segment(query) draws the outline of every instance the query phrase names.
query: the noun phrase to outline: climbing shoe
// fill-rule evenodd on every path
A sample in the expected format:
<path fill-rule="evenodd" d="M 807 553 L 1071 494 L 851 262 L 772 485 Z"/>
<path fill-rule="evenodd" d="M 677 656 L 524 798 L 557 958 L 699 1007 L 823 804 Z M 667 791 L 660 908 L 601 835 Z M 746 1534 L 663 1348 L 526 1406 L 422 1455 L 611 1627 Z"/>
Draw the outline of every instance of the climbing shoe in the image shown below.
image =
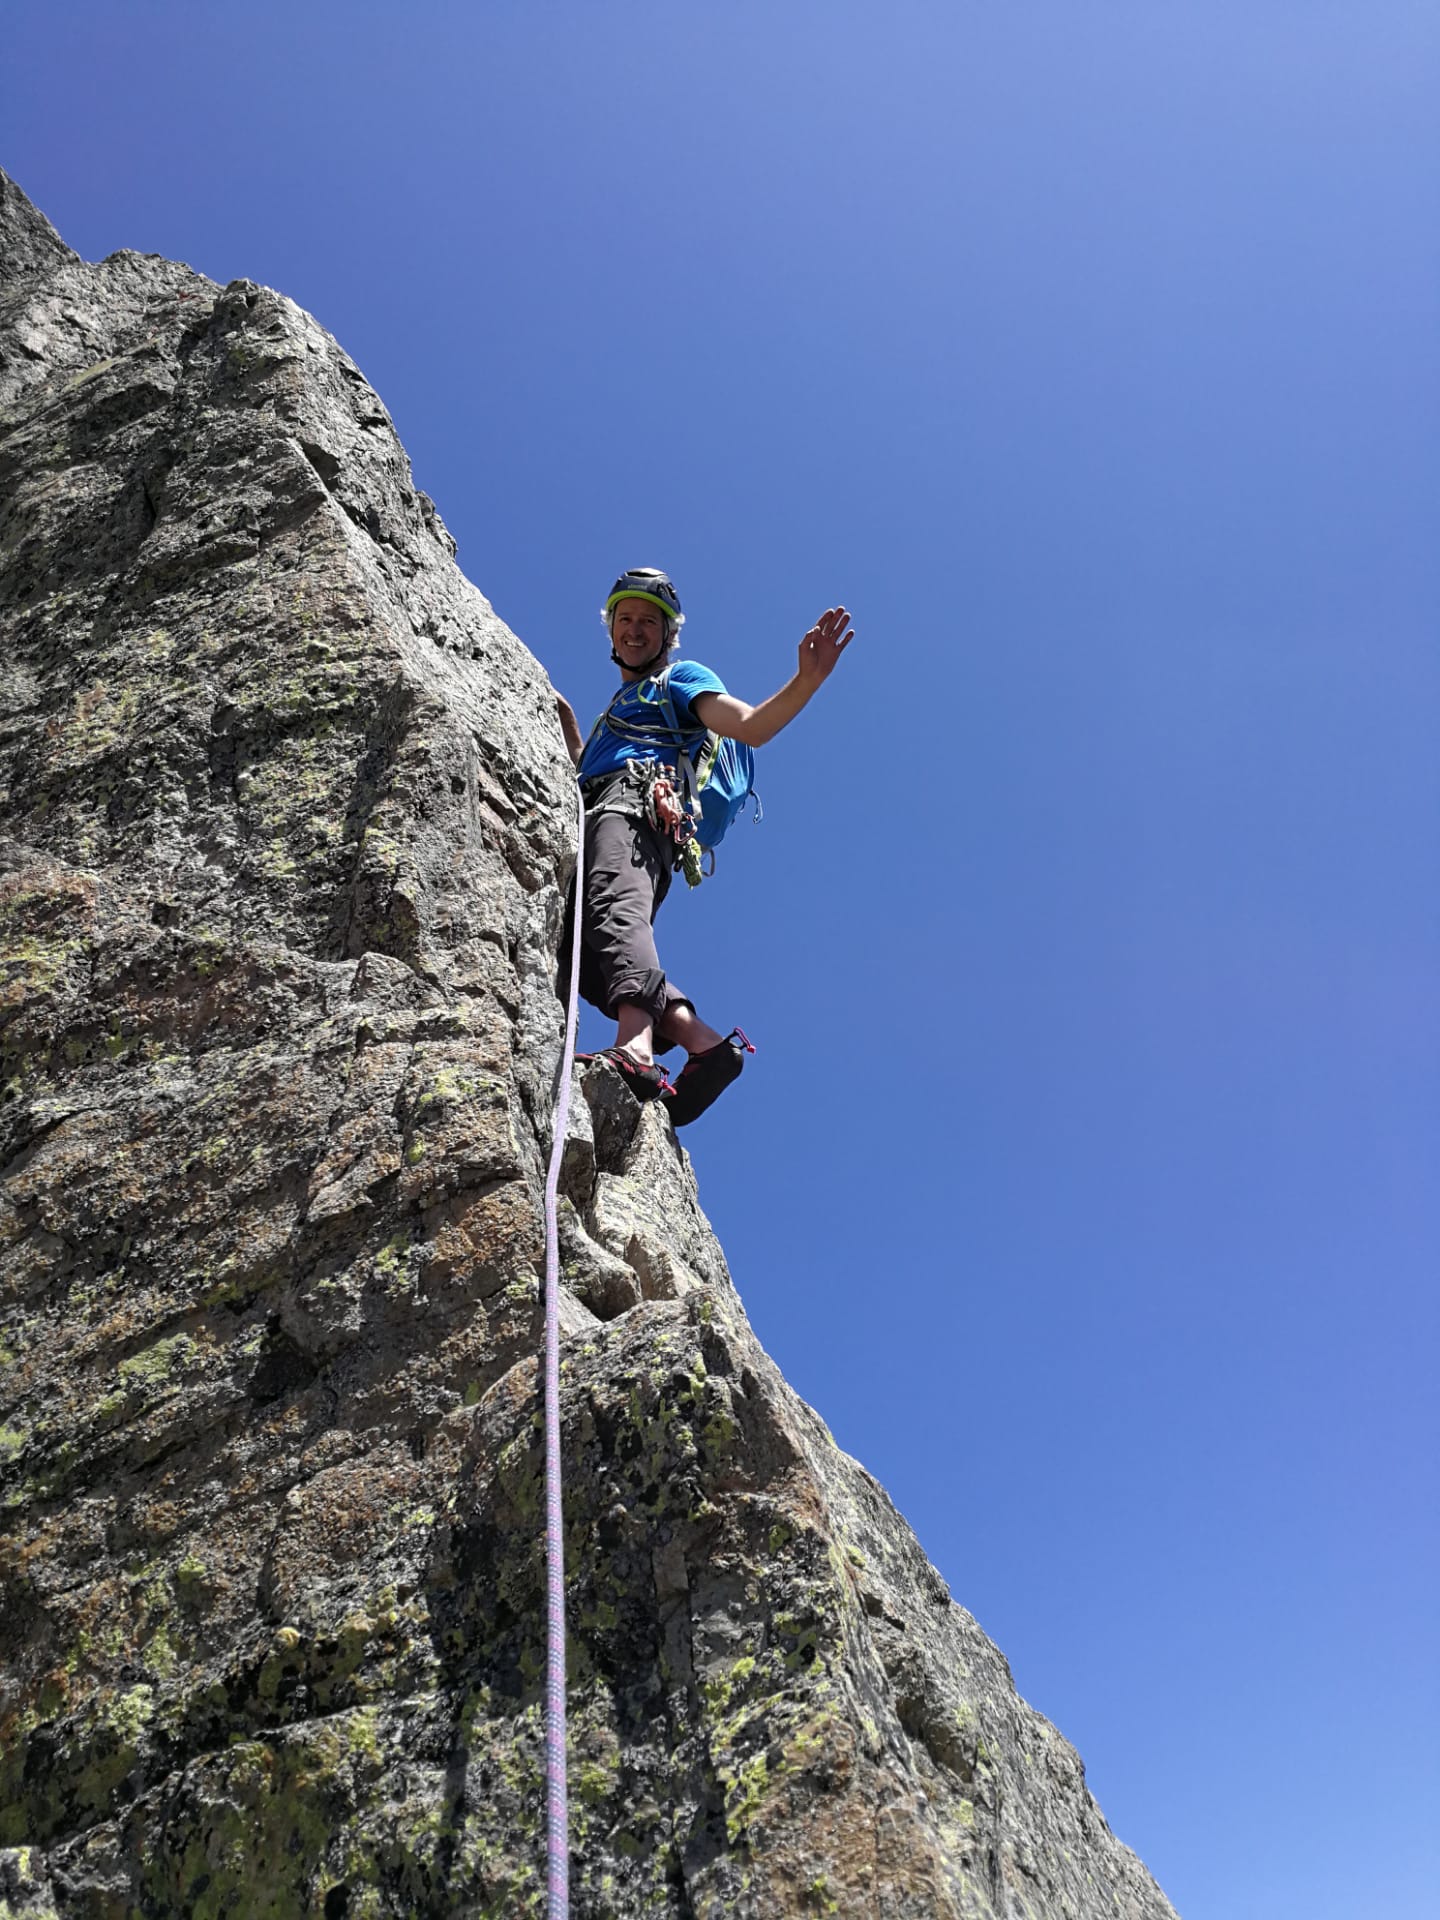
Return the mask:
<path fill-rule="evenodd" d="M 641 1062 L 623 1048 L 615 1046 L 589 1054 L 576 1055 L 577 1061 L 581 1063 L 602 1060 L 614 1067 L 637 1100 L 644 1102 L 672 1093 L 673 1089 L 661 1066 Z"/>
<path fill-rule="evenodd" d="M 661 1097 L 675 1128 L 687 1125 L 700 1116 L 741 1073 L 747 1053 L 754 1053 L 755 1049 L 741 1029 L 735 1028 L 729 1036 L 710 1049 L 691 1056 L 679 1076 L 673 1091 Z"/>

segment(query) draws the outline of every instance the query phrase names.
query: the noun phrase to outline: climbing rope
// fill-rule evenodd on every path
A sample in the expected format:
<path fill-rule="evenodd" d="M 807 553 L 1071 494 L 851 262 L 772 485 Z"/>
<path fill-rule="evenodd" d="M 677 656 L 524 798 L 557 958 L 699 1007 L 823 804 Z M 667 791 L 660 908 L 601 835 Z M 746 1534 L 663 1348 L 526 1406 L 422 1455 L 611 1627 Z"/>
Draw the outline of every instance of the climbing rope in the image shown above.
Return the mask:
<path fill-rule="evenodd" d="M 546 1740 L 548 1920 L 569 1920 L 568 1796 L 566 1696 L 566 1634 L 564 1600 L 563 1526 L 559 1402 L 559 1324 L 558 1185 L 568 1122 L 576 1027 L 582 914 L 585 810 L 577 785 L 577 848 L 566 1026 L 552 1120 L 552 1145 L 545 1192 L 546 1260 L 544 1389 L 546 1470 L 548 1632 L 545 1725 Z"/>

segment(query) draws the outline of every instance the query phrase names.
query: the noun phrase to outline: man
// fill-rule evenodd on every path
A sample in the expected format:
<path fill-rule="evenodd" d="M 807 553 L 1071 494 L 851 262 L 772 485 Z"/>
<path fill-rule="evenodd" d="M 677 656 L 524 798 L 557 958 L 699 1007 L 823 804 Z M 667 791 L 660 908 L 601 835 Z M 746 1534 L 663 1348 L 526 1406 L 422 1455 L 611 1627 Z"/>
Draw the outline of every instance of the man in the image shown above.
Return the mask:
<path fill-rule="evenodd" d="M 749 1044 L 738 1027 L 725 1037 L 707 1025 L 660 965 L 652 928 L 688 830 L 675 738 L 655 681 L 675 651 L 684 617 L 675 586 L 659 569 L 630 569 L 616 581 L 602 611 L 623 685 L 585 742 L 571 707 L 557 694 L 557 709 L 586 803 L 586 837 L 579 992 L 618 1024 L 616 1044 L 602 1052 L 640 1099 L 662 1097 L 677 1128 L 698 1117 L 740 1073 Z M 709 730 L 758 749 L 799 714 L 827 678 L 852 637 L 844 607 L 826 611 L 800 643 L 797 671 L 775 694 L 753 707 L 731 695 L 715 672 L 693 660 L 677 660 L 669 667 L 668 692 L 691 761 Z M 653 1055 L 678 1043 L 688 1060 L 673 1090 Z"/>

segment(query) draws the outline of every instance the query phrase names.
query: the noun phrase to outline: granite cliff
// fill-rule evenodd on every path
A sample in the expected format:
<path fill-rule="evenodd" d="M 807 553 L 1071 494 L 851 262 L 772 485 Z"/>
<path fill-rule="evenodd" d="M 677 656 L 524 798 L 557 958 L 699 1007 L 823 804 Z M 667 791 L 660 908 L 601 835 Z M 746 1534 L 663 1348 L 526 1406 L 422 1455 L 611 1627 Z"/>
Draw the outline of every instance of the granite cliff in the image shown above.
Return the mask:
<path fill-rule="evenodd" d="M 5 1533 L 0 1551 L 0 1913 L 72 1916 L 508 1916 L 542 1911 L 542 1459 L 536 1405 L 542 1186 L 562 1023 L 551 980 L 573 838 L 571 782 L 545 673 L 463 576 L 374 391 L 328 333 L 280 294 L 129 252 L 85 265 L 0 174 L 0 1450 Z M 1070 1746 L 1016 1694 L 1004 1659 L 948 1591 L 884 1493 L 790 1389 L 754 1338 L 669 1123 L 597 1068 L 573 1098 L 563 1217 L 574 1901 L 578 1916 L 938 1916 L 1161 1920 L 1172 1911 L 1144 1868 L 1109 1832 Z"/>

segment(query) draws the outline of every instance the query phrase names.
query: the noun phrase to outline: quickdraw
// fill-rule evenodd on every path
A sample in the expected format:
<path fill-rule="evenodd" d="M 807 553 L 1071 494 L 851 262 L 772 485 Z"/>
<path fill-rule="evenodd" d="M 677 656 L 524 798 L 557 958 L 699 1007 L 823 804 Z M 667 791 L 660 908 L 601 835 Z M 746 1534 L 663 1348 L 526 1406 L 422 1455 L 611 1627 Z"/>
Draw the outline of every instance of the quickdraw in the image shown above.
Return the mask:
<path fill-rule="evenodd" d="M 698 839 L 698 808 L 693 795 L 683 793 L 676 770 L 662 760 L 628 760 L 590 811 L 597 814 L 607 812 L 640 813 L 659 836 L 673 838 L 676 846 L 675 865 L 692 889 L 715 871 L 714 849 L 702 849 Z M 681 803 L 681 819 L 675 823 L 662 819 L 659 807 L 662 791 Z M 708 852 L 709 866 L 704 863 Z"/>

